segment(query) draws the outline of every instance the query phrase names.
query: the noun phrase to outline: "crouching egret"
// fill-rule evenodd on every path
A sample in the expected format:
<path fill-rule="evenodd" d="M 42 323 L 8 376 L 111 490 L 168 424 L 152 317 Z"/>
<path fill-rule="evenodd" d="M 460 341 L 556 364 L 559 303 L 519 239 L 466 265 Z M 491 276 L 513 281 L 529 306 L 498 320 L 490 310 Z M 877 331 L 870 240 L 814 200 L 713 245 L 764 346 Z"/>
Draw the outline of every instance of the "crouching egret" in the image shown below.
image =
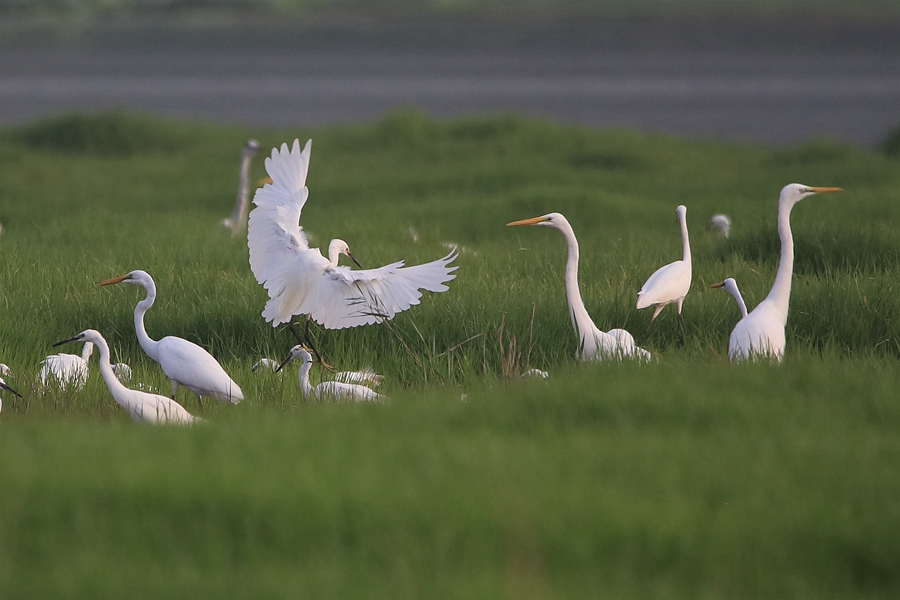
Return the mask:
<path fill-rule="evenodd" d="M 332 381 L 323 382 L 314 387 L 309 383 L 309 372 L 313 361 L 310 353 L 301 345 L 297 345 L 290 349 L 289 355 L 277 369 L 280 370 L 293 361 L 298 359 L 302 361 L 298 377 L 301 392 L 307 397 L 313 395 L 319 402 L 330 397 L 340 401 L 351 400 L 358 402 L 365 401 L 381 401 L 389 399 L 362 385 Z"/>
<path fill-rule="evenodd" d="M 250 212 L 248 238 L 251 268 L 257 280 L 268 292 L 270 299 L 261 315 L 274 326 L 290 322 L 293 315 L 306 314 L 327 329 L 339 329 L 382 322 L 420 302 L 422 291 L 443 292 L 449 289 L 445 284 L 455 278 L 455 268 L 448 265 L 458 256 L 454 250 L 443 258 L 425 264 L 407 267 L 400 261 L 376 269 L 354 270 L 336 264 L 340 253 L 349 254 L 341 240 L 333 240 L 329 248 L 329 258 L 324 257 L 318 249 L 311 249 L 299 221 L 302 209 L 308 197 L 306 184 L 311 148 L 311 139 L 300 151 L 299 140 L 295 140 L 291 149 L 285 144 L 273 150 L 271 157 L 265 160 L 266 169 L 273 182 L 257 190 L 254 197 L 255 208 Z"/>
<path fill-rule="evenodd" d="M 149 274 L 141 270 L 135 270 L 126 275 L 101 282 L 99 286 L 123 283 L 140 285 L 146 292 L 147 296 L 137 304 L 134 310 L 134 325 L 140 345 L 147 355 L 159 364 L 172 385 L 171 397 L 174 401 L 179 386 L 183 386 L 198 396 L 198 402 L 202 409 L 202 396 L 212 397 L 221 402 L 236 404 L 244 399 L 241 389 L 227 374 L 214 357 L 198 345 L 179 337 L 167 336 L 158 341 L 151 339 L 147 333 L 144 323 L 144 315 L 154 303 L 156 296 L 155 282 Z"/>
<path fill-rule="evenodd" d="M 129 415 L 133 421 L 154 424 L 191 424 L 197 419 L 191 415 L 179 404 L 173 400 L 160 395 L 152 394 L 126 388 L 117 377 L 110 362 L 110 353 L 108 345 L 100 333 L 94 330 L 88 329 L 73 337 L 54 344 L 55 347 L 66 343 L 87 342 L 94 344 L 98 348 L 100 373 L 110 392 L 116 401 Z"/>
<path fill-rule="evenodd" d="M 38 374 L 42 386 L 46 387 L 54 383 L 60 388 L 64 389 L 69 388 L 79 391 L 84 388 L 89 375 L 88 362 L 94 348 L 92 343 L 88 342 L 83 345 L 81 356 L 62 353 L 48 356 L 40 363 L 41 367 Z"/>
<path fill-rule="evenodd" d="M 655 304 L 655 308 L 648 328 L 667 304 L 677 303 L 679 334 L 683 339 L 683 331 L 681 319 L 683 301 L 690 289 L 692 274 L 691 252 L 686 221 L 686 208 L 683 204 L 676 207 L 676 217 L 681 229 L 681 233 L 683 248 L 683 259 L 661 267 L 652 274 L 644 284 L 638 294 L 636 308 L 640 310 Z"/>
<path fill-rule="evenodd" d="M 730 219 L 727 215 L 721 214 L 716 214 L 711 217 L 710 223 L 707 226 L 707 230 L 713 231 L 717 231 L 726 239 L 729 237 L 731 225 L 732 224 Z"/>
<path fill-rule="evenodd" d="M 268 358 L 262 358 L 254 364 L 251 368 L 252 372 L 264 371 L 268 370 L 273 372 L 277 370 L 279 366 L 278 362 L 272 359 Z"/>
<path fill-rule="evenodd" d="M 571 321 L 579 340 L 578 356 L 585 361 L 629 357 L 649 360 L 650 353 L 634 344 L 634 340 L 630 333 L 622 329 L 616 329 L 605 332 L 598 329 L 591 319 L 585 307 L 579 290 L 578 277 L 579 250 L 578 243 L 571 226 L 561 213 L 550 213 L 539 217 L 511 222 L 506 226 L 546 226 L 555 228 L 563 234 L 568 246 L 568 255 L 565 273 L 566 293 Z"/>
<path fill-rule="evenodd" d="M 781 253 L 774 283 L 767 297 L 736 324 L 729 338 L 729 354 L 732 361 L 738 361 L 760 357 L 782 361 L 785 348 L 785 327 L 788 315 L 794 255 L 794 248 L 790 222 L 790 214 L 794 205 L 808 196 L 824 193 L 841 192 L 843 188 L 831 187 L 813 187 L 795 183 L 784 186 L 780 194 L 778 212 L 778 231 L 781 243 Z"/>

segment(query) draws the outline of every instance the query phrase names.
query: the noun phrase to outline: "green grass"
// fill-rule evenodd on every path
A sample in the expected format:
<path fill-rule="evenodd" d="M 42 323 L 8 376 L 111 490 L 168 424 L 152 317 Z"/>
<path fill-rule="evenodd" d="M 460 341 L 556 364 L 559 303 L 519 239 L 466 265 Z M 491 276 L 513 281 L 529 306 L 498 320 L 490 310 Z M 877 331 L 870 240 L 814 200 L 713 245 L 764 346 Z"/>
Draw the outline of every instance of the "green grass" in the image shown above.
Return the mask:
<path fill-rule="evenodd" d="M 114 114 L 71 116 L 0 132 L 0 360 L 12 366 L 21 401 L 5 394 L 0 423 L 0 598 L 156 596 L 167 597 L 892 598 L 900 594 L 900 476 L 897 286 L 900 173 L 896 156 L 821 140 L 780 149 L 571 127 L 501 115 L 441 122 L 405 110 L 372 125 L 272 132 L 215 127 Z M 267 145 L 313 136 L 310 196 L 302 221 L 317 245 L 341 236 L 365 266 L 438 258 L 449 241 L 463 248 L 450 293 L 431 295 L 386 326 L 314 334 L 327 359 L 342 370 L 371 365 L 386 377 L 387 406 L 354 406 L 302 401 L 295 374 L 249 373 L 259 356 L 282 357 L 293 342 L 287 330 L 270 328 L 259 315 L 267 297 L 248 268 L 246 242 L 219 225 L 234 201 L 240 147 L 250 135 Z M 101 331 L 138 380 L 166 389 L 164 376 L 136 343 L 130 314 L 140 292 L 130 286 L 97 288 L 94 283 L 138 267 L 157 280 L 159 299 L 146 318 L 151 336 L 182 335 L 211 349 L 246 392 L 240 406 L 207 406 L 208 426 L 185 430 L 134 426 L 117 407 L 94 370 L 84 392 L 41 391 L 32 381 L 51 344 L 91 326 Z M 785 364 L 732 366 L 726 359 L 728 333 L 738 317 L 732 300 L 707 286 L 734 275 L 751 307 L 765 296 L 774 276 L 779 248 L 774 223 L 778 190 L 791 181 L 845 187 L 846 193 L 806 199 L 793 212 L 797 256 Z M 589 311 L 601 328 L 626 327 L 657 359 L 652 365 L 578 364 L 562 286 L 565 245 L 557 232 L 538 228 L 506 229 L 504 223 L 552 211 L 565 213 L 580 239 L 582 289 Z M 686 203 L 694 253 L 694 286 L 685 304 L 686 344 L 678 346 L 672 307 L 645 333 L 650 314 L 634 310 L 635 291 L 654 269 L 681 256 L 674 207 Z M 735 223 L 727 241 L 703 231 L 714 212 L 727 212 Z M 517 375 L 530 366 L 551 371 L 547 381 L 521 381 Z M 181 401 L 196 414 L 196 401 L 182 390 Z M 252 178 L 265 175 L 257 158 Z"/>

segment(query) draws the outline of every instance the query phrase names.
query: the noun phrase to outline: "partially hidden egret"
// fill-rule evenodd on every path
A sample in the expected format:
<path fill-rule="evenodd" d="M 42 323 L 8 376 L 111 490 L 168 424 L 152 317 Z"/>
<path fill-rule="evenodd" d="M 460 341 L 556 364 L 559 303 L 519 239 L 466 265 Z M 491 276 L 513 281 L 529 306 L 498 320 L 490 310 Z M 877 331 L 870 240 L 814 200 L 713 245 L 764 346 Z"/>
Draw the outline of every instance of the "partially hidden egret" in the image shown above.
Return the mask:
<path fill-rule="evenodd" d="M 683 339 L 683 332 L 681 318 L 683 302 L 690 289 L 692 274 L 691 253 L 686 218 L 687 208 L 683 205 L 679 205 L 676 209 L 676 217 L 681 229 L 681 233 L 683 249 L 683 258 L 659 268 L 649 277 L 638 293 L 636 309 L 643 309 L 652 305 L 656 306 L 647 329 L 667 304 L 677 303 L 679 333 Z"/>
<path fill-rule="evenodd" d="M 748 313 L 746 305 L 743 299 L 736 282 L 734 278 L 727 278 L 722 282 L 713 284 L 709 287 L 716 289 L 723 289 L 733 296 L 739 308 L 742 318 L 747 316 Z"/>
<path fill-rule="evenodd" d="M 42 386 L 46 387 L 54 384 L 61 388 L 71 388 L 75 390 L 83 389 L 89 376 L 88 361 L 93 351 L 94 347 L 92 343 L 88 342 L 83 345 L 81 356 L 63 353 L 48 356 L 42 361 L 38 376 Z"/>
<path fill-rule="evenodd" d="M 782 361 L 785 347 L 785 327 L 788 315 L 794 255 L 794 247 L 790 223 L 790 214 L 794 205 L 803 199 L 814 194 L 840 192 L 843 188 L 831 187 L 813 187 L 795 183 L 784 186 L 780 194 L 778 212 L 778 231 L 781 243 L 781 253 L 774 283 L 767 297 L 736 324 L 729 338 L 729 354 L 732 361 L 738 361 L 760 357 Z"/>
<path fill-rule="evenodd" d="M 123 283 L 139 285 L 145 289 L 147 295 L 144 300 L 138 302 L 134 310 L 134 325 L 140 345 L 147 355 L 159 364 L 173 386 L 171 396 L 174 401 L 179 386 L 183 386 L 198 396 L 198 402 L 202 408 L 202 397 L 212 397 L 221 402 L 236 404 L 244 399 L 241 389 L 227 374 L 214 357 L 198 345 L 185 339 L 173 336 L 167 336 L 157 341 L 150 338 L 144 324 L 144 315 L 154 303 L 156 296 L 155 282 L 149 274 L 141 270 L 135 270 L 126 275 L 101 282 L 99 286 Z"/>
<path fill-rule="evenodd" d="M 239 177 L 238 191 L 235 205 L 230 217 L 223 220 L 224 225 L 231 228 L 234 234 L 238 234 L 245 228 L 249 201 L 249 171 L 252 158 L 260 149 L 260 143 L 252 139 L 246 142 L 242 150 Z"/>
<path fill-rule="evenodd" d="M 306 184 L 311 148 L 311 139 L 301 151 L 298 139 L 291 148 L 286 144 L 274 149 L 265 162 L 267 172 L 274 182 L 256 190 L 254 198 L 255 208 L 250 212 L 248 238 L 251 268 L 257 280 L 268 292 L 270 299 L 261 315 L 274 326 L 290 322 L 293 315 L 307 315 L 327 329 L 339 329 L 382 322 L 420 302 L 421 290 L 443 292 L 449 289 L 445 284 L 455 278 L 455 268 L 448 265 L 458 256 L 454 250 L 443 258 L 421 265 L 407 267 L 400 261 L 376 269 L 354 270 L 336 264 L 341 250 L 333 254 L 333 249 L 343 247 L 338 239 L 329 245 L 329 258 L 324 257 L 319 250 L 310 248 L 305 234 L 299 224 L 302 209 L 308 197 Z"/>
<path fill-rule="evenodd" d="M 382 382 L 385 376 L 375 373 L 371 367 L 367 367 L 359 371 L 344 371 L 334 373 L 333 380 L 339 382 L 379 386 Z M 280 369 L 280 363 L 270 358 L 261 358 L 258 362 L 254 364 L 251 370 L 254 372 L 268 370 L 275 372 Z"/>
<path fill-rule="evenodd" d="M 21 397 L 20 393 L 8 385 L 3 378 L 3 377 L 12 375 L 8 366 L 0 362 L 0 390 L 4 390 L 14 394 L 19 397 Z M 2 399 L 0 399 L 0 412 L 2 412 Z"/>
<path fill-rule="evenodd" d="M 579 247 L 571 225 L 561 213 L 550 213 L 542 216 L 511 222 L 506 226 L 546 226 L 555 228 L 563 234 L 568 246 L 568 255 L 565 272 L 566 293 L 572 325 L 579 339 L 578 355 L 582 361 L 629 357 L 649 360 L 651 355 L 645 350 L 636 346 L 630 333 L 622 329 L 615 329 L 605 332 L 596 327 L 586 309 L 580 293 L 578 279 Z"/>
<path fill-rule="evenodd" d="M 312 395 L 319 401 L 330 398 L 341 401 L 350 400 L 358 402 L 367 401 L 381 401 L 389 399 L 362 385 L 332 381 L 323 382 L 314 387 L 310 384 L 309 375 L 313 360 L 311 354 L 301 345 L 296 345 L 291 349 L 289 354 L 277 369 L 280 370 L 295 359 L 302 362 L 298 376 L 301 391 L 305 397 Z"/>
<path fill-rule="evenodd" d="M 117 377 L 110 362 L 110 353 L 108 345 L 100 333 L 94 330 L 88 329 L 73 337 L 53 345 L 57 346 L 68 343 L 87 342 L 94 344 L 98 348 L 100 373 L 110 392 L 116 401 L 129 415 L 133 421 L 154 424 L 189 424 L 199 420 L 188 413 L 186 409 L 172 399 L 163 396 L 130 389 L 124 386 Z"/>
<path fill-rule="evenodd" d="M 707 226 L 707 230 L 714 231 L 718 231 L 726 240 L 729 236 L 732 223 L 730 218 L 724 214 L 716 214 L 712 216 L 710 221 Z"/>

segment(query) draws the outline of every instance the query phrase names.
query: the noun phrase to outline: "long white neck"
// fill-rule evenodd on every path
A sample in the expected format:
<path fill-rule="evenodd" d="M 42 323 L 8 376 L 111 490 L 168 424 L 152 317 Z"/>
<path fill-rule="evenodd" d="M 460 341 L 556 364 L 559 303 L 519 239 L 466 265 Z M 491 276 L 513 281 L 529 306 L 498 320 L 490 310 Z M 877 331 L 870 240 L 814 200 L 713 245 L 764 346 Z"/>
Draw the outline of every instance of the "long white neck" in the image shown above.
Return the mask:
<path fill-rule="evenodd" d="M 92 354 L 94 348 L 94 344 L 90 342 L 85 342 L 82 350 L 81 357 L 84 362 L 87 362 Z"/>
<path fill-rule="evenodd" d="M 237 233 L 244 229 L 249 201 L 249 172 L 251 161 L 253 154 L 246 149 L 242 154 L 240 170 L 238 193 L 235 206 L 231 216 L 231 220 L 233 231 Z"/>
<path fill-rule="evenodd" d="M 110 351 L 105 339 L 99 338 L 96 343 L 99 356 L 99 367 L 101 375 L 110 392 L 119 404 L 124 408 L 128 408 L 127 404 L 119 392 L 124 391 L 130 391 L 119 381 L 114 372 L 110 360 Z"/>
<path fill-rule="evenodd" d="M 747 316 L 748 312 L 745 302 L 739 290 L 735 284 L 733 288 L 729 289 L 735 300 L 739 308 L 742 318 Z"/>
<path fill-rule="evenodd" d="M 328 255 L 329 263 L 333 266 L 338 266 L 339 259 L 340 253 L 339 249 L 335 243 L 334 245 L 334 240 L 331 241 L 333 242 L 329 244 Z"/>
<path fill-rule="evenodd" d="M 687 264 L 689 268 L 691 265 L 691 252 L 686 218 L 681 217 L 679 220 L 681 228 L 682 241 L 683 245 L 683 262 Z"/>
<path fill-rule="evenodd" d="M 789 305 L 794 256 L 794 248 L 790 222 L 790 213 L 795 203 L 783 200 L 779 202 L 778 219 L 778 231 L 781 243 L 781 255 L 774 283 L 765 300 L 771 302 L 781 313 L 786 324 Z"/>
<path fill-rule="evenodd" d="M 586 309 L 581 296 L 578 281 L 579 248 L 577 240 L 569 223 L 562 219 L 559 223 L 558 228 L 566 239 L 568 254 L 565 272 L 566 293 L 570 316 L 573 327 L 579 339 L 579 347 L 583 353 L 593 355 L 596 351 L 596 340 L 593 333 L 596 328 Z"/>
<path fill-rule="evenodd" d="M 139 302 L 134 309 L 134 321 L 136 333 L 140 344 L 145 353 L 155 361 L 159 363 L 158 350 L 158 346 L 159 342 L 150 338 L 146 330 L 144 322 L 144 315 L 155 302 L 156 294 L 155 284 L 152 281 L 146 284 L 141 284 L 147 293 L 145 299 Z"/>
<path fill-rule="evenodd" d="M 313 394 L 313 388 L 310 383 L 309 378 L 309 373 L 312 363 L 307 361 L 304 361 L 301 366 L 299 371 L 298 378 L 301 391 L 304 396 L 309 396 Z"/>

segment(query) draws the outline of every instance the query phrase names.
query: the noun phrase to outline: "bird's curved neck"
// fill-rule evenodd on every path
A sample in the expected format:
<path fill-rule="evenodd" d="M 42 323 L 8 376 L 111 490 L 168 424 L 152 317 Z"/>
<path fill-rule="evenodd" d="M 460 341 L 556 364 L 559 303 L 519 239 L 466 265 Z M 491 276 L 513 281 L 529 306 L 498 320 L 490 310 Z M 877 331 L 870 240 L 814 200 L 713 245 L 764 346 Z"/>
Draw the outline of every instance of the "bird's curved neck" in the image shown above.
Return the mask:
<path fill-rule="evenodd" d="M 773 304 L 782 314 L 786 322 L 788 312 L 794 257 L 794 248 L 790 222 L 790 215 L 794 203 L 783 201 L 779 203 L 778 220 L 778 231 L 781 244 L 781 251 L 779 263 L 774 283 L 766 299 Z"/>
<path fill-rule="evenodd" d="M 596 344 L 593 334 L 595 326 L 586 309 L 580 292 L 578 280 L 579 250 L 578 242 L 570 225 L 566 223 L 558 227 L 566 239 L 568 255 L 565 272 L 565 280 L 567 301 L 572 325 L 579 338 L 579 348 L 582 353 L 593 354 Z"/>
<path fill-rule="evenodd" d="M 691 251 L 690 247 L 688 230 L 686 220 L 687 219 L 683 217 L 679 219 L 681 230 L 683 249 L 683 260 L 689 267 L 691 264 Z"/>
<path fill-rule="evenodd" d="M 246 216 L 249 200 L 249 173 L 252 156 L 249 152 L 245 151 L 242 155 L 240 170 L 238 193 L 235 206 L 231 217 L 232 225 L 235 230 L 240 230 L 243 226 Z"/>
<path fill-rule="evenodd" d="M 119 380 L 114 373 L 110 360 L 110 351 L 108 345 L 105 340 L 101 339 L 96 342 L 99 358 L 99 368 L 101 375 L 110 391 L 118 402 L 119 400 L 115 392 L 119 390 L 128 390 Z"/>
<path fill-rule="evenodd" d="M 742 318 L 747 316 L 748 312 L 745 302 L 738 288 L 734 287 L 732 294 L 739 308 Z"/>
<path fill-rule="evenodd" d="M 304 362 L 301 366 L 299 371 L 298 378 L 301 391 L 304 396 L 309 396 L 313 394 L 313 388 L 310 383 L 309 378 L 309 374 L 312 364 L 311 362 Z"/>
<path fill-rule="evenodd" d="M 328 255 L 329 263 L 333 266 L 338 266 L 340 252 L 337 246 L 330 244 L 328 251 Z"/>
<path fill-rule="evenodd" d="M 85 342 L 82 350 L 81 357 L 83 361 L 87 362 L 92 354 L 95 345 L 91 342 Z"/>
<path fill-rule="evenodd" d="M 155 302 L 156 294 L 155 284 L 151 283 L 143 285 L 147 295 L 144 300 L 138 302 L 134 310 L 134 321 L 136 333 L 140 344 L 145 353 L 155 361 L 159 362 L 158 354 L 157 350 L 159 342 L 150 338 L 146 330 L 144 322 L 144 315 Z"/>

